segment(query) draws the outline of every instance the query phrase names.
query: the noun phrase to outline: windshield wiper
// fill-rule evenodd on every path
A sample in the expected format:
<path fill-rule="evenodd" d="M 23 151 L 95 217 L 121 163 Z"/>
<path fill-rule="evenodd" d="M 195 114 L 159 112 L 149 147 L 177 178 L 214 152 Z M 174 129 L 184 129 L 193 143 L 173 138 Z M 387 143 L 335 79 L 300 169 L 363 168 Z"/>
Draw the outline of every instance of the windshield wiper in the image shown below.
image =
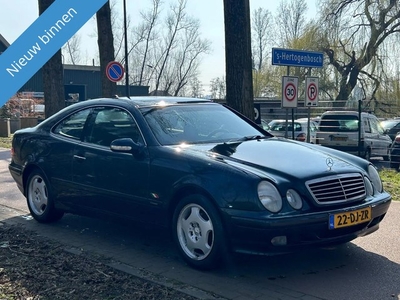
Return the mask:
<path fill-rule="evenodd" d="M 243 141 L 256 140 L 267 138 L 267 136 L 257 135 L 254 135 L 250 136 L 246 136 L 242 138 Z"/>

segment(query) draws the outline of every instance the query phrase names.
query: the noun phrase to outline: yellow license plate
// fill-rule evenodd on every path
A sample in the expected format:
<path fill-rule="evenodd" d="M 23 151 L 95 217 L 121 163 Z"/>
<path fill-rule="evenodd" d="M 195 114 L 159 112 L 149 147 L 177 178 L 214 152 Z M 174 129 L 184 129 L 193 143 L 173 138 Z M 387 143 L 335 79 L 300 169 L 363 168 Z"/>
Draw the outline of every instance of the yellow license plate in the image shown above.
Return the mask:
<path fill-rule="evenodd" d="M 371 207 L 368 207 L 363 209 L 335 214 L 331 214 L 329 217 L 329 229 L 334 229 L 351 226 L 366 222 L 371 220 L 372 217 L 371 212 Z"/>
<path fill-rule="evenodd" d="M 332 137 L 332 141 L 347 141 L 347 137 Z"/>

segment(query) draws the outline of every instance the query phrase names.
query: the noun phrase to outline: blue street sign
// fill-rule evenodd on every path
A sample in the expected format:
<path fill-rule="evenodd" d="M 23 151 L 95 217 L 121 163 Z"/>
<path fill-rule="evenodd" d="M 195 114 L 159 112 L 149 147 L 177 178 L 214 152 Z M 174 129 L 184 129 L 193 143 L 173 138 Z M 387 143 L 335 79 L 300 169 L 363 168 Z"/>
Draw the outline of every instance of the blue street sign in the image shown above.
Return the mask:
<path fill-rule="evenodd" d="M 299 67 L 320 68 L 324 67 L 323 66 L 323 53 L 321 52 L 306 51 L 300 50 L 284 49 L 276 48 L 272 48 L 272 65 L 292 66 Z"/>
<path fill-rule="evenodd" d="M 123 78 L 124 74 L 124 69 L 122 65 L 118 62 L 114 61 L 110 61 L 112 62 L 109 62 L 106 68 L 106 75 L 109 80 L 113 82 L 117 82 L 121 80 Z"/>
<path fill-rule="evenodd" d="M 1 84 L 0 107 L 27 82 L 77 31 L 108 1 L 106 0 L 92 0 L 88 1 L 76 0 L 56 0 L 46 10 L 25 32 L 0 55 L 0 80 Z"/>

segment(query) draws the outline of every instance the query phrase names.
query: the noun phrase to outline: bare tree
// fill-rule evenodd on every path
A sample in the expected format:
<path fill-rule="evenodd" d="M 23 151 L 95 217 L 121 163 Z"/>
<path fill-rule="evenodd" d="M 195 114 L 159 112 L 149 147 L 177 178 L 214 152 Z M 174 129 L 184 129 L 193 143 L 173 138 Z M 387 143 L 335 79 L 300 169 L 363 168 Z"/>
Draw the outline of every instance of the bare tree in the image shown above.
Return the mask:
<path fill-rule="evenodd" d="M 254 105 L 252 79 L 251 39 L 250 12 L 249 0 L 224 0 L 225 45 L 226 74 L 227 104 L 254 121 Z"/>
<path fill-rule="evenodd" d="M 217 78 L 213 78 L 210 83 L 211 97 L 213 99 L 217 99 L 222 100 L 226 99 L 226 79 L 223 77 L 215 77 Z"/>
<path fill-rule="evenodd" d="M 189 19 L 183 35 L 181 37 L 179 45 L 179 48 L 174 56 L 173 78 L 177 79 L 175 84 L 173 85 L 174 91 L 173 95 L 177 96 L 182 88 L 192 79 L 196 78 L 198 74 L 198 69 L 200 62 L 199 56 L 210 51 L 210 42 L 205 39 L 201 39 L 199 29 L 200 25 L 198 21 L 194 19 Z"/>
<path fill-rule="evenodd" d="M 116 84 L 108 79 L 106 75 L 106 68 L 109 62 L 114 61 L 115 57 L 114 50 L 114 45 L 112 28 L 110 4 L 108 0 L 103 6 L 96 14 L 97 25 L 98 35 L 98 42 L 100 61 L 101 82 L 102 86 L 102 97 L 114 97 L 116 94 Z"/>
<path fill-rule="evenodd" d="M 45 117 L 47 118 L 54 114 L 60 110 L 65 107 L 64 85 L 63 78 L 63 70 L 61 48 L 51 59 L 42 67 L 43 77 L 43 90 L 45 98 Z M 55 0 L 38 0 L 39 14 L 42 14 Z"/>
<path fill-rule="evenodd" d="M 67 43 L 63 46 L 62 50 L 64 53 L 63 55 L 64 59 L 64 63 L 79 64 L 81 59 L 81 54 L 80 50 L 81 38 L 79 34 L 75 34 L 71 39 L 67 41 Z"/>
<path fill-rule="evenodd" d="M 196 77 L 190 80 L 189 81 L 189 86 L 188 84 L 189 92 L 189 96 L 192 97 L 202 98 L 204 90 L 201 81 Z"/>
<path fill-rule="evenodd" d="M 153 33 L 155 31 L 158 19 L 159 19 L 160 11 L 161 0 L 152 0 L 152 7 L 151 11 L 141 14 L 144 21 L 146 25 L 143 30 L 144 42 L 144 48 L 138 84 L 141 85 L 143 81 L 143 77 L 145 73 L 145 68 L 147 64 L 147 57 L 149 54 L 149 49 L 151 46 L 151 42 L 154 40 Z"/>
<path fill-rule="evenodd" d="M 324 2 L 326 19 L 324 21 L 325 26 L 321 30 L 321 34 L 324 38 L 323 50 L 327 55 L 330 64 L 340 76 L 339 90 L 335 100 L 347 100 L 357 83 L 363 84 L 365 89 L 369 90 L 370 97 L 373 99 L 380 86 L 380 82 L 379 77 L 383 70 L 383 56 L 379 53 L 385 43 L 392 36 L 400 31 L 400 6 L 397 0 L 386 0 L 382 1 L 374 0 L 355 1 L 341 0 L 328 0 Z M 335 101 L 336 106 L 343 105 L 342 102 Z"/>
<path fill-rule="evenodd" d="M 186 6 L 187 0 L 179 0 L 171 6 L 171 10 L 167 12 L 166 18 L 162 18 L 161 11 L 165 11 L 160 0 L 152 0 L 152 7 L 146 11 L 141 12 L 142 21 L 133 29 L 133 34 L 131 38 L 130 51 L 132 54 L 130 57 L 131 82 L 141 85 L 145 84 L 151 86 L 151 89 L 167 94 L 176 95 L 182 95 L 190 90 L 185 88 L 191 80 L 197 78 L 199 66 L 203 54 L 209 53 L 210 49 L 210 41 L 201 37 L 200 26 L 199 20 L 186 14 Z"/>
<path fill-rule="evenodd" d="M 281 0 L 276 13 L 275 19 L 277 31 L 279 32 L 280 42 L 280 46 L 284 47 L 289 46 L 292 41 L 296 40 L 301 37 L 304 32 L 307 22 L 306 15 L 308 8 L 306 0 Z"/>
<path fill-rule="evenodd" d="M 165 40 L 166 46 L 163 50 L 163 54 L 159 64 L 156 65 L 158 73 L 155 86 L 155 90 L 159 89 L 161 78 L 163 77 L 165 69 L 168 67 L 168 63 L 169 55 L 176 45 L 177 41 L 176 37 L 180 31 L 184 29 L 186 16 L 186 12 L 185 11 L 187 0 L 178 0 L 178 4 L 171 7 L 171 11 L 167 18 L 166 23 L 167 29 L 168 27 L 168 32 Z M 164 89 L 168 87 L 168 84 L 167 84 Z"/>
<path fill-rule="evenodd" d="M 261 70 L 265 62 L 268 58 L 271 47 L 271 43 L 273 38 L 272 31 L 272 17 L 270 11 L 263 8 L 259 8 L 254 10 L 252 16 L 252 48 L 253 68 L 257 70 Z"/>
<path fill-rule="evenodd" d="M 273 26 L 271 13 L 266 9 L 262 8 L 258 8 L 253 11 L 252 18 L 252 49 L 253 71 L 253 91 L 254 97 L 259 97 L 264 95 L 266 87 L 269 83 L 264 79 L 268 79 L 267 78 L 268 67 L 266 62 L 269 56 L 270 51 L 273 38 L 272 29 Z"/>

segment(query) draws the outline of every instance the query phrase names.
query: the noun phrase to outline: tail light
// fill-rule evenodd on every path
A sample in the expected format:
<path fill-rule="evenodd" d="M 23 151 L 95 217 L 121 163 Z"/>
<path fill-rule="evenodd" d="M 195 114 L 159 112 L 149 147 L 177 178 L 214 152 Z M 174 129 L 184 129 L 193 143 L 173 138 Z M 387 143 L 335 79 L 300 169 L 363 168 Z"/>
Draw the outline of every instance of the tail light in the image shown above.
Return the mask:
<path fill-rule="evenodd" d="M 304 142 L 306 141 L 306 134 L 304 133 L 300 133 L 296 138 L 296 140 Z"/>
<path fill-rule="evenodd" d="M 11 157 L 13 157 L 15 153 L 13 146 L 10 150 L 11 154 Z"/>

